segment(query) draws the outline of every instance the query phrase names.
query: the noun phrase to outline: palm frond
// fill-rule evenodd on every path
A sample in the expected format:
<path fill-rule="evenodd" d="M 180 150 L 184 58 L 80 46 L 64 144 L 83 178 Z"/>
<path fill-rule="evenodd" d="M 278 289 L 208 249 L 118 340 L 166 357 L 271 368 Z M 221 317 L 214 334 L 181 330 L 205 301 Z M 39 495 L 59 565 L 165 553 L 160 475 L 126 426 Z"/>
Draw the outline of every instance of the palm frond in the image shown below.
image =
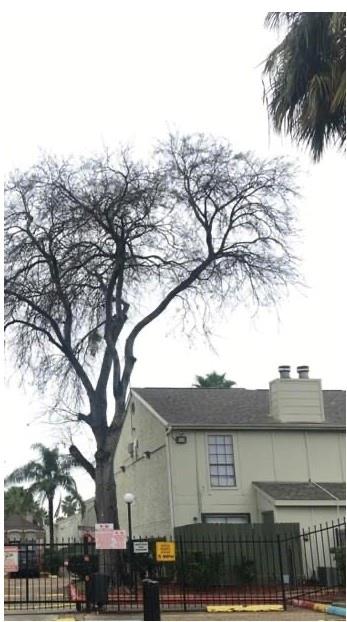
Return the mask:
<path fill-rule="evenodd" d="M 288 133 L 295 140 L 308 146 L 315 160 L 319 160 L 327 144 L 331 142 L 343 145 L 346 137 L 345 70 L 345 39 L 346 21 L 344 13 L 268 13 L 265 23 L 270 27 L 277 27 L 287 23 L 287 32 L 283 40 L 268 56 L 264 65 L 264 75 L 267 81 L 264 88 L 264 99 L 275 131 Z"/>

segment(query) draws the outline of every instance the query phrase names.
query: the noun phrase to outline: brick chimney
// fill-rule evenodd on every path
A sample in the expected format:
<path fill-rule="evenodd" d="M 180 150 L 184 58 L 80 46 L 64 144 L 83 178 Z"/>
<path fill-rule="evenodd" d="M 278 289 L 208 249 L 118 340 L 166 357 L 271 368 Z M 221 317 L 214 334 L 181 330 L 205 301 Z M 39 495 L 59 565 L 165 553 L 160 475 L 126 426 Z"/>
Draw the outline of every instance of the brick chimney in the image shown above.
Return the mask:
<path fill-rule="evenodd" d="M 290 378 L 290 367 L 287 365 L 280 365 L 279 372 L 280 377 L 270 382 L 270 415 L 276 419 L 284 423 L 319 423 L 325 421 L 321 384 L 321 380 L 309 378 L 309 368 L 306 364 L 297 367 L 298 378 Z"/>

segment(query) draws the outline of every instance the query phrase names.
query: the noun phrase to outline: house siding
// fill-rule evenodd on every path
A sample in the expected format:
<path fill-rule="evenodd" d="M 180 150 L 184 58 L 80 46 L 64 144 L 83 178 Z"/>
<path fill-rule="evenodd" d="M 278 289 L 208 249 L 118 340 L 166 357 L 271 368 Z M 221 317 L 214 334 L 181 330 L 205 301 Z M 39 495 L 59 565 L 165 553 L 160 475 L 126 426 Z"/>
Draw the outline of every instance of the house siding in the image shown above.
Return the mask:
<path fill-rule="evenodd" d="M 125 492 L 132 492 L 135 496 L 135 500 L 132 506 L 132 525 L 134 537 L 139 536 L 171 536 L 172 532 L 171 526 L 168 458 L 165 426 L 136 398 L 132 398 L 128 406 L 128 412 L 116 452 L 114 466 L 117 491 L 119 522 L 121 528 L 128 530 L 127 508 L 123 498 Z M 137 457 L 130 457 L 128 450 L 128 444 L 138 439 Z M 145 456 L 145 451 L 151 452 L 150 459 Z M 132 404 L 134 404 L 135 409 L 132 413 Z"/>
<path fill-rule="evenodd" d="M 172 459 L 173 500 L 175 509 L 175 526 L 194 523 L 201 520 L 201 515 L 207 513 L 250 513 L 252 522 L 261 521 L 263 508 L 258 505 L 252 482 L 256 480 L 261 481 L 306 481 L 310 478 L 320 481 L 343 482 L 344 478 L 340 456 L 341 443 L 344 435 L 338 432 L 294 431 L 230 431 L 233 437 L 235 459 L 236 487 L 218 489 L 210 487 L 207 446 L 207 431 L 186 432 L 187 440 L 186 445 L 177 445 L 171 436 L 170 440 Z"/>

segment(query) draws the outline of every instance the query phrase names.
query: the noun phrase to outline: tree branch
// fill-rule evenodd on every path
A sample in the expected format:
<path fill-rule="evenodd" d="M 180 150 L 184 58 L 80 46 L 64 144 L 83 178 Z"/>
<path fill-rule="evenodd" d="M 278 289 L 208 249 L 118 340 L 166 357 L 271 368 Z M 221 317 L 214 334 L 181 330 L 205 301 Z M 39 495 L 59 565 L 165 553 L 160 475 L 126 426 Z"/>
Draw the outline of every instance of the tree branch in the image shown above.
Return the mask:
<path fill-rule="evenodd" d="M 83 467 L 88 473 L 95 482 L 95 468 L 83 455 L 80 451 L 74 444 L 69 447 L 69 451 L 71 455 L 79 465 Z"/>

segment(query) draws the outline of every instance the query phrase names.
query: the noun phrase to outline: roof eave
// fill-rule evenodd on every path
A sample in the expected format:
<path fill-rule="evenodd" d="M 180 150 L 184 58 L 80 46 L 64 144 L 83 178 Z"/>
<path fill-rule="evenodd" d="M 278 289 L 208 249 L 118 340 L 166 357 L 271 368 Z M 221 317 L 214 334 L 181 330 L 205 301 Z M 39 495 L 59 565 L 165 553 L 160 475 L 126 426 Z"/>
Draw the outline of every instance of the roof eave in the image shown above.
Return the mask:
<path fill-rule="evenodd" d="M 244 424 L 235 423 L 221 424 L 214 423 L 204 424 L 170 423 L 166 421 L 167 425 L 174 429 L 182 429 L 195 431 L 200 430 L 220 429 L 227 430 L 278 430 L 304 430 L 337 431 L 345 431 L 346 426 L 337 424 L 278 424 L 254 424 L 250 423 Z"/>

